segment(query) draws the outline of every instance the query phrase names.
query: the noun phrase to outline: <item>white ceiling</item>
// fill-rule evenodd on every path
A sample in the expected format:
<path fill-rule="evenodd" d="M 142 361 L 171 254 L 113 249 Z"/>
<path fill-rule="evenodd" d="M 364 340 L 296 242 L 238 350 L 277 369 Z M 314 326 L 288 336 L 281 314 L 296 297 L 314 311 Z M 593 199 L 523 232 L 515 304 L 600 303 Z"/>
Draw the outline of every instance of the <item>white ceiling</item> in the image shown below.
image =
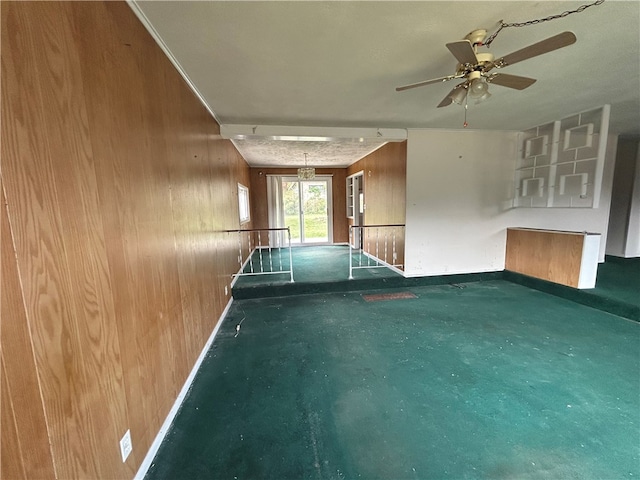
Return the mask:
<path fill-rule="evenodd" d="M 221 124 L 266 125 L 324 127 L 419 128 L 462 129 L 464 108 L 454 104 L 444 108 L 435 107 L 459 80 L 398 92 L 395 87 L 455 73 L 456 61 L 444 44 L 464 38 L 468 32 L 482 27 L 493 32 L 501 19 L 508 23 L 537 19 L 574 9 L 593 0 L 581 1 L 257 1 L 137 1 L 131 5 L 177 64 Z M 522 91 L 491 85 L 492 98 L 478 105 L 468 104 L 468 129 L 520 130 L 611 103 L 611 132 L 640 136 L 640 2 L 608 0 L 602 4 L 559 19 L 527 27 L 503 29 L 489 49 L 497 58 L 563 31 L 572 30 L 578 38 L 574 45 L 507 67 L 504 73 L 534 77 L 539 81 Z M 255 137 L 233 141 L 251 166 L 302 166 L 307 151 L 310 166 L 348 166 L 383 143 L 374 141 L 294 142 Z"/>

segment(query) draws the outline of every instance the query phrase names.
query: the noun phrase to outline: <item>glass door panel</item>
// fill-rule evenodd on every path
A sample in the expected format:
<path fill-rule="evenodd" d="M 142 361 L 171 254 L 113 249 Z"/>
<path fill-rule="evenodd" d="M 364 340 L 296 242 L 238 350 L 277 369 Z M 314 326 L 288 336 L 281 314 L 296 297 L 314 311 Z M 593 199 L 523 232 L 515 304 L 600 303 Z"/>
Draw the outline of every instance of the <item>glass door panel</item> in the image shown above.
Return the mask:
<path fill-rule="evenodd" d="M 290 228 L 292 243 L 302 243 L 302 233 L 301 229 L 302 225 L 300 221 L 301 216 L 300 201 L 300 194 L 299 181 L 292 179 L 282 179 L 282 191 L 284 211 L 284 217 L 285 221 L 284 225 Z"/>
<path fill-rule="evenodd" d="M 329 241 L 328 208 L 327 180 L 321 180 L 301 181 L 302 199 L 303 226 L 302 230 L 304 243 L 325 243 Z"/>
<path fill-rule="evenodd" d="M 330 243 L 332 239 L 332 225 L 330 216 L 331 208 L 331 178 L 327 177 L 310 180 L 299 180 L 295 177 L 282 177 L 282 192 L 284 209 L 285 225 L 289 227 L 291 232 L 291 240 L 293 244 L 316 243 Z"/>

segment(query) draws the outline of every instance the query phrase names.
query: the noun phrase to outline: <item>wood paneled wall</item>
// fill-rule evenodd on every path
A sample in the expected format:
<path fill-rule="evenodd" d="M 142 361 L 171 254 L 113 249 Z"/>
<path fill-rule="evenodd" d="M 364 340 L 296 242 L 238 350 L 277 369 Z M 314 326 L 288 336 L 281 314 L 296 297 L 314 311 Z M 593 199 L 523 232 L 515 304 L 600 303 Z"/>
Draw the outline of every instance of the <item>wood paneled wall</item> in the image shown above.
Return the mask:
<path fill-rule="evenodd" d="M 33 350 L 16 263 L 4 195 L 4 186 L 3 191 L 2 200 L 0 234 L 1 261 L 0 280 L 0 336 L 2 340 L 0 360 L 1 393 L 0 406 L 0 425 L 1 431 L 0 442 L 0 478 L 7 479 L 36 478 L 54 478 L 53 462 L 48 442 L 48 437 L 41 394 L 38 382 Z"/>
<path fill-rule="evenodd" d="M 249 184 L 249 168 L 229 141 L 219 139 L 219 127 L 189 89 L 125 2 L 1 2 L 2 109 L 0 179 L 4 196 L 1 211 L 1 387 L 0 476 L 4 478 L 131 478 L 138 468 L 229 299 L 224 291 L 237 267 L 236 239 L 220 230 L 238 228 L 237 182 Z M 130 428 L 134 450 L 125 464 L 120 457 L 119 440 Z"/>
<path fill-rule="evenodd" d="M 396 223 L 400 224 L 405 222 L 406 172 L 406 162 L 407 142 L 390 142 L 354 164 L 347 169 L 347 177 L 360 171 L 364 171 L 365 199 L 365 224 L 391 224 Z"/>
<path fill-rule="evenodd" d="M 505 269 L 552 282 L 577 288 L 579 284 L 586 233 L 539 230 L 528 229 L 508 228 L 507 232 Z"/>
<path fill-rule="evenodd" d="M 251 214 L 255 228 L 268 228 L 267 175 L 297 175 L 297 169 L 293 168 L 251 168 L 250 198 L 252 210 Z M 348 228 L 346 214 L 346 169 L 317 168 L 315 172 L 319 175 L 332 175 L 332 196 L 333 218 L 333 243 L 346 243 L 348 239 Z"/>
<path fill-rule="evenodd" d="M 365 207 L 364 225 L 404 224 L 406 217 L 406 175 L 407 142 L 390 142 L 349 167 L 347 171 L 347 176 L 363 171 Z M 404 263 L 404 236 L 398 239 L 398 263 Z"/>

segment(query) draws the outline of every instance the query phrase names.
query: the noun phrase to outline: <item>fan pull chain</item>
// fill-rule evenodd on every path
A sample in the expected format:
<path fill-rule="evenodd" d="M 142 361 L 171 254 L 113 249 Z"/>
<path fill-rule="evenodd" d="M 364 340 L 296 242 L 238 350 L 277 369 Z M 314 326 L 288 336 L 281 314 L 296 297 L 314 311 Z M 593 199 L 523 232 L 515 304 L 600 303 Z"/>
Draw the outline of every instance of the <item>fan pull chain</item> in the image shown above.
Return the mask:
<path fill-rule="evenodd" d="M 592 3 L 582 5 L 574 10 L 563 11 L 563 13 L 549 16 L 544 18 L 531 20 L 525 22 L 513 23 L 505 23 L 501 20 L 499 21 L 500 25 L 497 31 L 487 38 L 482 44 L 483 45 L 488 47 L 500 32 L 503 28 L 512 27 L 521 27 L 528 26 L 566 17 L 567 16 L 574 13 L 579 13 L 592 6 L 601 5 L 606 0 L 597 0 Z"/>

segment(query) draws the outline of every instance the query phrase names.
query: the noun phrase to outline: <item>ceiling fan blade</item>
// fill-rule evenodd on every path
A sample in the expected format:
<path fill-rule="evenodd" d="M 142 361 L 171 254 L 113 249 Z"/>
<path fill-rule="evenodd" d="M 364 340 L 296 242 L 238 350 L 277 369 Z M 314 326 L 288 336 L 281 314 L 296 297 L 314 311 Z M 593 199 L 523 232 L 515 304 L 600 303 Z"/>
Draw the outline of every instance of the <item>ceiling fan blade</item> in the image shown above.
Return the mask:
<path fill-rule="evenodd" d="M 446 44 L 447 47 L 458 61 L 459 63 L 464 64 L 470 64 L 475 65 L 478 63 L 477 59 L 476 54 L 470 41 L 468 40 L 463 40 Z"/>
<path fill-rule="evenodd" d="M 442 77 L 434 79 L 424 81 L 399 87 L 396 87 L 396 91 L 402 91 L 431 84 L 440 83 L 448 81 L 457 78 L 461 78 L 463 75 L 449 75 L 451 76 Z"/>
<path fill-rule="evenodd" d="M 576 42 L 576 36 L 571 32 L 567 31 L 541 41 L 509 54 L 501 58 L 494 62 L 495 65 L 501 67 L 514 64 L 521 61 L 540 55 L 568 46 Z"/>
<path fill-rule="evenodd" d="M 487 78 L 487 80 L 489 83 L 498 85 L 519 90 L 522 90 L 532 85 L 537 80 L 532 78 L 501 73 L 497 73 Z"/>
<path fill-rule="evenodd" d="M 437 105 L 437 109 L 438 108 L 444 107 L 450 105 L 453 101 L 451 97 L 452 93 L 456 90 L 454 88 L 452 91 L 448 93 L 446 97 Z"/>

